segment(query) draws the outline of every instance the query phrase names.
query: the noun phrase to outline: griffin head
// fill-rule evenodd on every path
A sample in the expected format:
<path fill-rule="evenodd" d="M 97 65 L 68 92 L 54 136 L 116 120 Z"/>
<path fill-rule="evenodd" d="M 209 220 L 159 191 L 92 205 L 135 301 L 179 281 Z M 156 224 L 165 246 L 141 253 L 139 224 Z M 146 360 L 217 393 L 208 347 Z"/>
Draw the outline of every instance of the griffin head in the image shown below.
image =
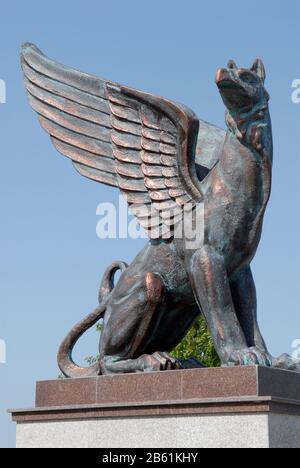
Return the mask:
<path fill-rule="evenodd" d="M 262 107 L 268 103 L 269 95 L 264 87 L 264 83 L 266 76 L 265 68 L 262 60 L 257 59 L 250 69 L 238 68 L 236 64 L 233 60 L 229 61 L 228 68 L 222 68 L 217 71 L 216 82 L 225 105 L 230 113 L 233 114 L 247 113 L 258 106 Z"/>

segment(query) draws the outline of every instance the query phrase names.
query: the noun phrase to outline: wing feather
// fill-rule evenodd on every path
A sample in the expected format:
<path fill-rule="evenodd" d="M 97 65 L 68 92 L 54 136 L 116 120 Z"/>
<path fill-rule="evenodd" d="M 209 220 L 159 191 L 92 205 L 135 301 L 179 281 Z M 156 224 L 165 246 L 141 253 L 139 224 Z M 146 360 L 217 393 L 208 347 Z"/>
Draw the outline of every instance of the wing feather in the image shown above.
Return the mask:
<path fill-rule="evenodd" d="M 73 116 L 88 122 L 99 125 L 103 127 L 111 128 L 111 122 L 109 114 L 99 111 L 75 102 L 71 100 L 61 96 L 59 96 L 40 88 L 40 87 L 33 84 L 29 80 L 25 79 L 25 83 L 28 91 L 28 95 L 38 100 L 45 105 L 62 111 Z"/>
<path fill-rule="evenodd" d="M 49 105 L 40 100 L 36 99 L 33 95 L 29 94 L 29 101 L 32 107 L 38 114 L 55 123 L 62 127 L 75 132 L 82 135 L 91 137 L 102 142 L 111 143 L 111 133 L 110 129 L 74 116 Z"/>
<path fill-rule="evenodd" d="M 57 63 L 46 56 L 36 47 L 32 44 L 25 44 L 23 47 L 23 56 L 33 69 L 41 74 L 51 78 L 59 82 L 67 84 L 74 88 L 81 90 L 98 97 L 106 98 L 106 90 L 105 83 L 95 76 L 86 73 L 80 72 L 74 69 Z"/>
<path fill-rule="evenodd" d="M 119 119 L 112 115 L 111 118 L 111 126 L 116 130 L 140 137 L 141 137 L 141 126 L 138 124 Z"/>
<path fill-rule="evenodd" d="M 110 174 L 91 167 L 84 164 L 79 164 L 81 163 L 74 162 L 73 164 L 75 168 L 81 175 L 85 177 L 104 184 L 111 186 L 116 186 L 118 182 L 115 174 Z"/>
<path fill-rule="evenodd" d="M 117 173 L 122 176 L 133 179 L 139 179 L 144 180 L 144 175 L 140 165 L 131 164 L 127 164 L 123 162 L 121 163 L 116 164 L 115 168 Z"/>
<path fill-rule="evenodd" d="M 99 158 L 94 154 L 89 152 L 73 146 L 58 139 L 54 137 L 50 137 L 54 145 L 59 152 L 74 161 L 99 170 L 110 173 L 115 175 L 116 172 L 115 167 L 115 163 L 113 159 L 104 157 Z"/>
<path fill-rule="evenodd" d="M 73 131 L 61 126 L 55 122 L 44 117 L 40 115 L 39 118 L 42 128 L 51 135 L 76 147 L 86 150 L 99 156 L 112 157 L 111 144 L 100 141 Z"/>
<path fill-rule="evenodd" d="M 26 60 L 26 53 L 24 50 L 21 62 L 24 73 L 27 80 L 38 87 L 42 90 L 45 90 L 55 95 L 65 98 L 71 102 L 77 103 L 85 106 L 89 109 L 97 110 L 106 114 L 110 115 L 108 100 L 106 99 L 89 94 L 84 91 L 61 82 L 58 82 L 41 74 L 29 66 Z"/>
<path fill-rule="evenodd" d="M 114 151 L 114 156 L 118 161 L 126 163 L 139 164 L 140 164 L 141 160 L 140 153 L 141 152 L 130 149 L 130 150 L 122 148 L 115 148 Z"/>

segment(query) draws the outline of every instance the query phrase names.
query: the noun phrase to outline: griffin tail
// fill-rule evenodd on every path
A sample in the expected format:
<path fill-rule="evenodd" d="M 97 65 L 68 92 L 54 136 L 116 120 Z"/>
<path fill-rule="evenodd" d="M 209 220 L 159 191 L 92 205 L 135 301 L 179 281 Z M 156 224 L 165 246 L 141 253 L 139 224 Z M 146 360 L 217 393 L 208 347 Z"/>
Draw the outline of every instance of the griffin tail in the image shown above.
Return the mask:
<path fill-rule="evenodd" d="M 64 340 L 61 345 L 58 352 L 58 366 L 65 377 L 70 378 L 81 378 L 94 377 L 101 374 L 99 363 L 97 363 L 88 367 L 81 367 L 74 362 L 72 358 L 72 353 L 76 344 L 82 335 L 104 317 L 109 299 L 115 286 L 115 276 L 118 271 L 124 272 L 128 266 L 125 262 L 116 262 L 110 265 L 104 274 L 101 284 L 99 294 L 99 306 L 85 318 L 73 327 Z"/>

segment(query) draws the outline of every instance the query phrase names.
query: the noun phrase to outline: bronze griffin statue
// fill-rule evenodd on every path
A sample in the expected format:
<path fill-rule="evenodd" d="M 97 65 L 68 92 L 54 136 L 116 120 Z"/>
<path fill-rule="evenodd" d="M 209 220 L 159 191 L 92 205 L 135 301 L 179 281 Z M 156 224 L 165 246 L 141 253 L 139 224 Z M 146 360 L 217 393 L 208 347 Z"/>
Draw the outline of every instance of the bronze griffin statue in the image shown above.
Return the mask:
<path fill-rule="evenodd" d="M 250 266 L 260 241 L 264 216 L 271 190 L 273 148 L 271 123 L 268 106 L 269 96 L 264 86 L 265 70 L 261 60 L 256 60 L 251 69 L 238 68 L 233 61 L 217 72 L 216 82 L 227 110 L 226 117 L 227 133 L 199 119 L 191 110 L 180 104 L 65 67 L 49 59 L 32 44 L 24 44 L 22 51 L 22 65 L 30 103 L 57 150 L 72 160 L 77 171 L 90 179 L 119 188 L 142 227 L 148 232 L 150 241 L 130 266 L 118 261 L 110 266 L 104 276 L 99 295 L 99 305 L 94 312 L 72 329 L 60 347 L 58 361 L 64 375 L 72 378 L 107 374 L 158 371 L 181 368 L 181 363 L 168 354 L 179 343 L 200 314 L 204 315 L 223 366 L 255 365 L 271 366 L 300 371 L 300 364 L 287 355 L 275 359 L 270 355 L 258 326 L 256 290 Z M 72 361 L 72 350 L 80 336 L 101 319 L 105 320 L 101 337 L 99 361 L 89 368 L 80 368 Z M 196 241 L 191 243 L 190 225 L 196 225 Z M 115 272 L 122 271 L 121 279 L 114 285 Z"/>

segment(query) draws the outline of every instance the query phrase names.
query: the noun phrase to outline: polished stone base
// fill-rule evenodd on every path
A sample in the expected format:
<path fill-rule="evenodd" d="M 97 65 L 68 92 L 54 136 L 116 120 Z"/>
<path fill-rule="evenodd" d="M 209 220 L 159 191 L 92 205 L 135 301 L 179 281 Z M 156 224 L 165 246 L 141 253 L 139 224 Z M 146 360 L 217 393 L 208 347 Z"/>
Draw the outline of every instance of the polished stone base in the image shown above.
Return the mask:
<path fill-rule="evenodd" d="M 300 374 L 260 367 L 244 367 L 227 369 L 201 369 L 145 374 L 110 376 L 79 380 L 62 380 L 37 383 L 36 407 L 32 409 L 11 411 L 17 426 L 17 448 L 89 448 L 269 448 L 300 448 Z"/>

